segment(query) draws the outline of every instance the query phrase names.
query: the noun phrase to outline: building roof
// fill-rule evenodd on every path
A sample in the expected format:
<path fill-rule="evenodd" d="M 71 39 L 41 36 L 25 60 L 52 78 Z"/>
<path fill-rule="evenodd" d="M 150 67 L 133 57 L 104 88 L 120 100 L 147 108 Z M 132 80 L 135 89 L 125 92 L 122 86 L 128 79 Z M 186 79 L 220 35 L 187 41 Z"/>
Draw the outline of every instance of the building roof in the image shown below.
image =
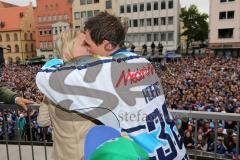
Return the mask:
<path fill-rule="evenodd" d="M 0 8 L 4 8 L 13 7 L 18 7 L 18 5 L 13 4 L 5 2 L 0 1 Z"/>
<path fill-rule="evenodd" d="M 21 21 L 23 17 L 25 12 L 28 8 L 29 7 L 11 7 L 7 8 L 1 8 L 0 11 L 0 31 L 5 31 L 18 30 L 20 29 Z"/>

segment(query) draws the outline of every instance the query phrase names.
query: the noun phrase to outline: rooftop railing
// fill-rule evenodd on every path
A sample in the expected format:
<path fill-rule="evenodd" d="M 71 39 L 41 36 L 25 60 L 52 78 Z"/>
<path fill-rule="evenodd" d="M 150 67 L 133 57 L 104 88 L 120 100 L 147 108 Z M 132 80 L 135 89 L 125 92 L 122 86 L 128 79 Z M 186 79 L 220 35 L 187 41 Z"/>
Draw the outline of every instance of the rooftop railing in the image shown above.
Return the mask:
<path fill-rule="evenodd" d="M 39 145 L 44 147 L 44 155 L 41 155 L 40 159 L 44 159 L 47 160 L 49 156 L 47 150 L 47 146 L 51 146 L 53 142 L 47 142 L 46 139 L 46 132 L 43 132 L 43 140 L 41 141 L 34 141 L 33 138 L 33 133 L 32 128 L 33 127 L 29 126 L 30 130 L 30 136 L 28 141 L 23 141 L 21 138 L 20 132 L 20 128 L 18 124 L 18 118 L 16 118 L 16 122 L 17 138 L 16 140 L 9 140 L 8 134 L 6 131 L 8 132 L 7 125 L 7 120 L 6 111 L 10 110 L 12 111 L 16 111 L 16 112 L 21 109 L 19 106 L 15 105 L 1 104 L 0 102 L 0 112 L 4 113 L 2 117 L 3 117 L 3 130 L 5 131 L 3 140 L 0 139 L 0 144 L 4 144 L 6 147 L 6 159 L 9 160 L 9 144 L 13 144 L 18 147 L 18 153 L 13 153 L 15 154 L 19 154 L 19 159 L 22 160 L 22 149 L 21 149 L 23 145 L 30 145 L 31 147 L 31 159 L 36 160 L 34 159 L 39 159 L 39 157 L 36 158 L 34 153 L 34 147 L 32 146 Z M 240 114 L 227 113 L 209 112 L 196 111 L 174 110 L 169 110 L 172 114 L 174 119 L 179 119 L 186 118 L 191 119 L 195 121 L 194 126 L 194 141 L 196 145 L 197 143 L 198 127 L 198 123 L 197 122 L 201 120 L 211 120 L 215 122 L 214 136 L 215 142 L 217 142 L 218 133 L 217 132 L 218 125 L 218 121 L 235 121 L 237 124 L 237 136 L 236 153 L 236 157 L 238 157 L 239 149 L 239 134 L 240 118 Z M 198 150 L 197 150 L 195 146 L 195 149 L 188 150 L 188 153 L 192 159 L 201 159 L 201 157 L 205 157 L 205 159 L 228 159 L 224 156 L 219 154 L 217 154 L 217 144 L 218 143 L 214 143 L 214 153 L 207 152 Z M 31 110 L 38 110 L 40 105 L 36 105 L 32 104 L 28 106 L 27 117 L 28 117 L 28 121 L 31 122 L 30 111 Z M 0 153 L 0 159 L 3 159 L 1 158 L 1 154 Z M 233 159 L 231 158 L 229 157 L 229 159 Z M 28 124 L 31 125 L 31 123 Z"/>

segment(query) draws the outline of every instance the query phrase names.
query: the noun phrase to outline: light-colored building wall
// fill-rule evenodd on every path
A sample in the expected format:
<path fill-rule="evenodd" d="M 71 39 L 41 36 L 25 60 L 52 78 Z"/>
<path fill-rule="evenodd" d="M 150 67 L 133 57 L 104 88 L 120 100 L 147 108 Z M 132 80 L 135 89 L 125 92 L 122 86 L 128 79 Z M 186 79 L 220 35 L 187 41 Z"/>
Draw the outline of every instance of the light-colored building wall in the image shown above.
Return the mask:
<path fill-rule="evenodd" d="M 84 22 L 90 17 L 94 16 L 95 15 L 99 12 L 103 11 L 107 11 L 108 13 L 115 14 L 118 7 L 118 1 L 120 0 L 74 0 L 72 4 L 72 11 L 73 11 L 72 15 L 73 23 L 74 28 L 79 28 L 84 26 Z"/>
<path fill-rule="evenodd" d="M 14 12 L 12 13 L 11 14 L 11 20 L 6 21 L 4 26 L 0 28 L 0 44 L 4 46 L 9 48 L 9 50 L 4 50 L 4 56 L 6 63 L 12 63 L 23 61 L 32 57 L 36 55 L 35 42 L 35 27 L 34 29 L 35 24 L 33 16 L 33 8 L 31 4 L 27 7 L 13 7 L 5 8 L 10 12 Z M 19 21 L 18 25 L 16 26 L 13 21 Z M 7 19 L 7 14 L 5 14 L 5 15 Z"/>
<path fill-rule="evenodd" d="M 227 55 L 232 54 L 237 55 L 235 54 L 240 54 L 240 5 L 240 1 L 236 0 L 232 1 L 226 0 L 226 2 L 221 2 L 221 0 L 212 0 L 210 1 L 209 30 L 209 47 L 215 50 L 217 54 L 223 54 Z M 232 27 L 233 31 L 233 32 L 232 36 L 222 37 L 221 33 L 218 29 L 227 29 Z M 230 12 L 233 11 L 234 13 L 234 17 L 231 16 L 229 12 Z"/>
<path fill-rule="evenodd" d="M 72 6 L 73 14 L 73 26 L 76 28 L 80 28 L 84 26 L 84 22 L 90 17 L 95 15 L 93 11 L 102 11 L 106 10 L 110 13 L 114 14 L 118 17 L 121 17 L 122 21 L 128 21 L 128 30 L 126 40 L 132 42 L 136 47 L 141 48 L 142 44 L 147 44 L 149 48 L 153 41 L 157 47 L 159 42 L 162 43 L 166 50 L 176 50 L 178 47 L 180 42 L 179 38 L 180 28 L 179 23 L 180 5 L 179 0 L 161 0 L 163 1 L 150 0 L 100 0 L 95 3 L 94 4 L 95 0 L 74 0 Z M 106 9 L 106 3 L 110 1 L 112 5 L 111 9 Z M 133 7 L 136 3 L 137 7 L 137 11 L 133 13 Z M 144 10 L 140 12 L 140 4 L 144 4 Z M 161 9 L 161 2 L 165 3 L 165 9 Z M 149 2 L 151 5 L 151 9 L 147 11 L 147 5 Z M 157 2 L 158 9 L 154 9 L 154 3 Z M 154 25 L 154 18 L 158 19 L 158 23 Z M 126 11 L 128 6 L 130 6 L 130 12 Z M 172 1 L 173 7 L 169 7 L 169 5 Z M 121 7 L 124 7 L 124 12 L 121 12 Z M 137 19 L 137 26 L 133 25 Z M 149 23 L 149 19 L 151 19 L 151 24 L 147 24 Z M 165 19 L 163 21 L 161 25 L 161 19 Z M 144 20 L 143 24 L 142 24 L 141 20 Z M 81 2 L 86 3 L 84 4 L 80 4 Z"/>
<path fill-rule="evenodd" d="M 176 50 L 179 45 L 179 38 L 180 28 L 179 23 L 180 5 L 179 0 L 164 0 L 160 1 L 152 0 L 121 0 L 119 2 L 118 15 L 121 17 L 127 17 L 129 20 L 128 24 L 129 26 L 127 35 L 126 40 L 131 41 L 135 46 L 141 48 L 142 44 L 147 44 L 148 48 L 150 48 L 151 43 L 154 42 L 156 46 L 160 43 L 163 45 L 166 51 Z M 144 4 L 143 10 L 141 9 Z M 137 7 L 137 10 L 133 9 Z M 171 8 L 171 3 L 173 5 Z"/>
<path fill-rule="evenodd" d="M 52 32 L 53 36 L 53 55 L 54 57 L 58 57 L 59 59 L 59 54 L 57 50 L 56 49 L 56 42 L 59 36 L 59 32 L 60 33 L 62 32 L 70 29 L 70 24 L 66 22 L 56 22 L 58 23 L 54 23 L 52 26 L 53 31 L 52 29 L 53 34 Z M 48 57 L 50 56 L 49 54 Z"/>

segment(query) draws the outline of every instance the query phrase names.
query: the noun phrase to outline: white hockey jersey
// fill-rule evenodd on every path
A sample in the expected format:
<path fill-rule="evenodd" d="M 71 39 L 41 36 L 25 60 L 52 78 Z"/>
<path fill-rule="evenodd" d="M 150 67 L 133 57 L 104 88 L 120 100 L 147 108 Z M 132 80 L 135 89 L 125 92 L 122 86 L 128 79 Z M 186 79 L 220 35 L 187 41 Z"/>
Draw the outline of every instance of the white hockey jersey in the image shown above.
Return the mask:
<path fill-rule="evenodd" d="M 121 51 L 109 57 L 100 57 L 96 58 L 90 57 L 86 57 L 74 62 L 70 62 L 62 66 L 62 61 L 55 60 L 48 62 L 37 75 L 36 82 L 39 89 L 50 99 L 55 103 L 65 109 L 81 113 L 99 120 L 104 124 L 115 128 L 127 133 L 132 139 L 143 147 L 149 154 L 150 160 L 181 160 L 188 159 L 182 138 L 178 132 L 171 116 L 167 110 L 163 90 L 158 77 L 151 63 L 144 58 L 133 53 L 125 51 Z"/>

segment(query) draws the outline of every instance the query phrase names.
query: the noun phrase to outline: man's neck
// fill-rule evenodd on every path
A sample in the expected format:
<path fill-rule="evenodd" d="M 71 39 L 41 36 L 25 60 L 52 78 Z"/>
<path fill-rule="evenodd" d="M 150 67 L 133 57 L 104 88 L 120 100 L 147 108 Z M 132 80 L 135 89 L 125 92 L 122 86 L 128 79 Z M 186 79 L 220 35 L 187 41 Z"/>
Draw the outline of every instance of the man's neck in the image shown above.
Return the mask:
<path fill-rule="evenodd" d="M 117 47 L 115 49 L 107 53 L 107 56 L 110 56 L 116 53 L 116 52 L 121 48 Z"/>

